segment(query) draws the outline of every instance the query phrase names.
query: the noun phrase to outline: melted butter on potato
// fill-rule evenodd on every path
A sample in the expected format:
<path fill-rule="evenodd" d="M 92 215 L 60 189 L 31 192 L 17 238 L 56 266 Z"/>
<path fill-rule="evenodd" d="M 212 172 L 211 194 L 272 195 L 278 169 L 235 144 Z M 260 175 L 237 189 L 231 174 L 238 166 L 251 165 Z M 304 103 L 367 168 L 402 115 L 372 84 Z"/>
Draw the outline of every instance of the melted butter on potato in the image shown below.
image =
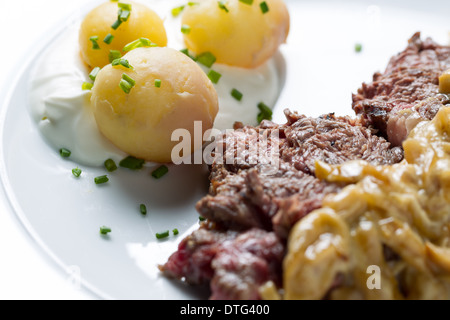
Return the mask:
<path fill-rule="evenodd" d="M 217 94 L 211 82 L 199 66 L 191 59 L 182 53 L 173 49 L 156 47 L 135 49 L 124 56 L 134 68 L 133 70 L 109 65 L 103 68 L 97 76 L 92 92 L 91 100 L 96 121 L 99 129 L 109 140 L 126 153 L 141 159 L 156 162 L 171 162 L 171 154 L 172 150 L 178 142 L 171 141 L 172 133 L 178 129 L 187 129 L 194 138 L 194 121 L 201 121 L 203 133 L 212 127 L 218 111 L 218 99 Z M 119 86 L 124 72 L 137 82 L 128 95 Z M 154 82 L 161 79 L 161 87 L 156 87 Z"/>
<path fill-rule="evenodd" d="M 167 46 L 167 36 L 162 20 L 155 12 L 144 5 L 130 1 L 121 1 L 132 5 L 130 17 L 115 30 L 111 27 L 118 17 L 119 6 L 117 2 L 107 2 L 102 4 L 88 13 L 82 23 L 79 34 L 79 42 L 82 59 L 91 67 L 102 67 L 110 63 L 109 58 L 109 54 L 110 50 L 117 50 L 122 52 L 123 47 L 134 40 L 141 38 L 146 38 L 160 46 Z M 93 49 L 93 44 L 90 39 L 93 36 L 98 36 L 98 44 L 100 49 Z M 103 41 L 108 34 L 115 36 L 110 45 Z"/>
<path fill-rule="evenodd" d="M 290 22 L 288 10 L 283 0 L 266 0 L 270 11 L 263 13 L 260 7 L 260 2 L 256 1 L 249 5 L 237 0 L 228 0 L 225 5 L 228 11 L 220 8 L 217 0 L 198 0 L 195 5 L 186 6 L 182 19 L 182 24 L 190 27 L 190 32 L 184 35 L 185 42 L 188 48 L 198 54 L 206 52 L 214 53 L 218 63 L 247 68 L 254 68 L 262 64 L 274 55 L 280 45 L 286 41 L 289 32 Z"/>

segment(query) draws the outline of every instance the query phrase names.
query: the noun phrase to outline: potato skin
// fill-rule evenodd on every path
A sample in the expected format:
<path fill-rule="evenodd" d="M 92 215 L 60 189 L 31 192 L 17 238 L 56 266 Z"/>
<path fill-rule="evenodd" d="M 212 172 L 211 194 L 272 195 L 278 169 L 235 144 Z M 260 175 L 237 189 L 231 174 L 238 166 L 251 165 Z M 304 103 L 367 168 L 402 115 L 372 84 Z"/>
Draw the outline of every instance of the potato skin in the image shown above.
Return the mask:
<path fill-rule="evenodd" d="M 79 35 L 79 43 L 81 55 L 86 64 L 92 68 L 97 67 L 102 67 L 110 63 L 108 56 L 110 50 L 117 50 L 122 52 L 123 47 L 127 44 L 142 37 L 147 38 L 160 46 L 167 46 L 167 36 L 162 20 L 155 12 L 144 5 L 130 1 L 122 1 L 132 5 L 132 9 L 128 21 L 122 23 L 118 29 L 114 30 L 111 26 L 117 19 L 119 9 L 117 3 L 108 1 L 97 7 L 87 14 L 81 25 Z M 93 36 L 99 36 L 98 42 L 100 50 L 93 49 L 93 45 L 90 39 Z M 112 34 L 114 37 L 113 41 L 108 45 L 102 41 L 108 34 Z"/>
<path fill-rule="evenodd" d="M 135 49 L 124 56 L 134 68 L 134 70 L 108 65 L 98 73 L 92 92 L 91 101 L 96 121 L 101 132 L 113 143 L 119 148 L 130 155 L 149 161 L 165 163 L 171 162 L 171 155 L 173 147 L 179 143 L 171 141 L 172 132 L 177 129 L 185 129 L 189 131 L 193 140 L 194 134 L 194 121 L 201 121 L 203 132 L 212 128 L 218 111 L 218 98 L 214 87 L 201 68 L 191 59 L 175 49 L 154 47 Z M 120 81 L 124 72 L 137 82 L 128 95 L 119 86 Z M 156 79 L 161 80 L 161 87 L 157 88 L 154 83 Z M 194 152 L 192 144 L 190 150 Z"/>
<path fill-rule="evenodd" d="M 281 44 L 286 42 L 290 27 L 290 18 L 288 10 L 283 0 L 266 0 L 269 7 L 269 12 L 263 14 L 259 5 L 261 1 L 254 1 L 252 5 L 248 5 L 237 0 L 228 0 L 226 5 L 228 12 L 219 8 L 217 0 L 199 0 L 197 5 L 187 6 L 182 17 L 182 23 L 189 26 L 191 31 L 183 36 L 188 49 L 198 54 L 209 51 L 215 55 L 218 63 L 247 68 L 255 68 L 262 64 L 275 54 Z"/>

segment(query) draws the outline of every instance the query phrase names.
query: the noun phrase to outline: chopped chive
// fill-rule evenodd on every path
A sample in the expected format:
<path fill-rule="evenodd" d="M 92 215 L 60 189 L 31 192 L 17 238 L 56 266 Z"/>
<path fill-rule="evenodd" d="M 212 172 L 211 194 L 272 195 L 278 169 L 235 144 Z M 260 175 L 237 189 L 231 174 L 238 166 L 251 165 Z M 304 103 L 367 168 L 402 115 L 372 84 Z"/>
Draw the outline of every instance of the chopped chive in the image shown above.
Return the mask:
<path fill-rule="evenodd" d="M 119 166 L 133 170 L 137 170 L 142 169 L 145 163 L 145 160 L 139 159 L 136 158 L 132 156 L 129 156 L 121 161 L 120 160 Z"/>
<path fill-rule="evenodd" d="M 98 67 L 97 67 L 93 69 L 89 75 L 89 78 L 93 81 L 95 81 L 98 74 L 101 69 Z"/>
<path fill-rule="evenodd" d="M 96 184 L 98 185 L 107 183 L 109 180 L 109 178 L 105 175 L 97 177 L 94 178 L 95 185 Z"/>
<path fill-rule="evenodd" d="M 122 51 L 127 52 L 132 50 L 138 47 L 141 43 L 140 39 L 138 39 L 134 41 L 125 45 Z"/>
<path fill-rule="evenodd" d="M 241 101 L 243 97 L 243 94 L 239 91 L 236 89 L 232 89 L 231 94 L 237 101 Z"/>
<path fill-rule="evenodd" d="M 118 15 L 118 20 L 122 22 L 124 22 L 128 21 L 129 18 L 131 13 L 129 10 L 126 10 L 120 9 Z"/>
<path fill-rule="evenodd" d="M 70 157 L 71 155 L 71 151 L 65 148 L 61 148 L 60 151 L 59 149 L 61 157 L 66 158 Z"/>
<path fill-rule="evenodd" d="M 118 169 L 116 163 L 111 159 L 107 159 L 104 163 L 104 165 L 107 171 L 109 172 L 113 172 L 117 170 Z"/>
<path fill-rule="evenodd" d="M 198 2 L 188 2 L 188 6 L 200 5 L 199 4 Z"/>
<path fill-rule="evenodd" d="M 91 90 L 93 86 L 93 83 L 83 82 L 82 86 L 82 90 Z"/>
<path fill-rule="evenodd" d="M 140 47 L 155 47 L 158 45 L 145 38 L 140 38 L 124 46 L 123 51 L 126 52 L 133 50 Z"/>
<path fill-rule="evenodd" d="M 155 87 L 160 88 L 161 86 L 162 81 L 159 79 L 155 79 Z"/>
<path fill-rule="evenodd" d="M 241 2 L 248 5 L 252 5 L 254 0 L 238 0 Z"/>
<path fill-rule="evenodd" d="M 355 45 L 355 52 L 356 52 L 358 53 L 362 51 L 362 44 L 358 43 L 356 44 Z"/>
<path fill-rule="evenodd" d="M 181 32 L 184 34 L 188 35 L 191 31 L 191 27 L 188 25 L 183 24 L 181 27 Z"/>
<path fill-rule="evenodd" d="M 226 4 L 229 2 L 225 0 L 221 0 L 217 2 L 219 3 L 218 4 L 219 8 L 223 10 L 227 13 L 229 12 L 228 7 L 227 9 Z"/>
<path fill-rule="evenodd" d="M 179 234 L 179 230 L 175 228 L 176 229 L 172 229 L 174 230 L 172 231 L 174 236 L 178 235 Z"/>
<path fill-rule="evenodd" d="M 134 69 L 130 64 L 128 60 L 121 58 L 117 59 L 116 58 L 113 62 L 112 60 L 112 66 L 118 66 L 120 65 L 128 69 Z"/>
<path fill-rule="evenodd" d="M 169 171 L 168 167 L 164 165 L 161 166 L 152 172 L 152 177 L 156 179 L 160 179 L 168 173 Z"/>
<path fill-rule="evenodd" d="M 74 168 L 73 170 L 72 168 L 72 173 L 75 177 L 79 178 L 81 176 L 82 170 L 78 168 Z"/>
<path fill-rule="evenodd" d="M 158 45 L 152 42 L 149 39 L 145 38 L 141 38 L 139 39 L 140 43 L 140 46 L 143 47 L 154 47 L 158 46 Z"/>
<path fill-rule="evenodd" d="M 183 5 L 172 9 L 171 12 L 173 17 L 178 17 L 184 9 L 186 7 Z"/>
<path fill-rule="evenodd" d="M 145 204 L 140 204 L 140 213 L 143 215 L 147 215 L 147 208 Z"/>
<path fill-rule="evenodd" d="M 163 239 L 169 237 L 170 233 L 168 229 L 167 231 L 165 231 L 161 233 L 156 233 L 156 238 L 159 239 Z"/>
<path fill-rule="evenodd" d="M 104 226 L 102 227 L 100 227 L 100 234 L 103 235 L 107 235 L 107 234 L 112 232 L 111 228 Z"/>
<path fill-rule="evenodd" d="M 91 38 L 90 36 L 90 41 L 91 41 L 93 46 L 92 49 L 97 50 L 101 49 L 100 48 L 100 46 L 98 44 L 99 37 L 97 36 L 92 36 Z"/>
<path fill-rule="evenodd" d="M 118 5 L 119 8 L 125 10 L 131 11 L 132 9 L 132 5 L 130 4 L 125 3 L 121 2 L 119 2 Z"/>
<path fill-rule="evenodd" d="M 120 51 L 116 50 L 110 50 L 109 55 L 109 60 L 111 64 L 114 60 L 120 59 L 122 56 Z"/>
<path fill-rule="evenodd" d="M 260 111 L 260 112 L 257 117 L 258 124 L 259 123 L 260 123 L 264 120 L 272 120 L 273 113 L 271 109 L 265 104 L 262 102 L 258 104 L 258 108 Z"/>
<path fill-rule="evenodd" d="M 208 76 L 209 79 L 215 84 L 217 84 L 222 76 L 221 74 L 213 70 L 210 70 L 207 76 Z"/>
<path fill-rule="evenodd" d="M 206 218 L 202 216 L 199 216 L 199 221 L 204 222 L 202 221 L 206 221 Z"/>
<path fill-rule="evenodd" d="M 265 1 L 261 3 L 260 2 L 260 7 L 263 14 L 267 14 L 265 13 L 269 12 L 269 7 L 266 1 Z"/>
<path fill-rule="evenodd" d="M 108 44 L 108 45 L 112 43 L 112 41 L 114 38 L 115 37 L 111 34 L 108 34 L 103 40 L 104 43 Z"/>
<path fill-rule="evenodd" d="M 119 87 L 127 94 L 129 94 L 130 93 L 133 86 L 128 82 L 127 81 L 122 79 L 119 84 Z"/>
<path fill-rule="evenodd" d="M 125 73 L 122 75 L 122 79 L 126 81 L 133 86 L 135 86 L 136 82 L 136 81 L 126 74 Z"/>
<path fill-rule="evenodd" d="M 209 68 L 213 67 L 212 66 L 216 61 L 216 57 L 210 52 L 206 52 L 201 54 L 197 57 L 197 61 L 205 66 Z"/>
<path fill-rule="evenodd" d="M 117 19 L 111 26 L 112 29 L 117 30 L 120 26 L 122 23 L 123 22 L 119 19 Z"/>

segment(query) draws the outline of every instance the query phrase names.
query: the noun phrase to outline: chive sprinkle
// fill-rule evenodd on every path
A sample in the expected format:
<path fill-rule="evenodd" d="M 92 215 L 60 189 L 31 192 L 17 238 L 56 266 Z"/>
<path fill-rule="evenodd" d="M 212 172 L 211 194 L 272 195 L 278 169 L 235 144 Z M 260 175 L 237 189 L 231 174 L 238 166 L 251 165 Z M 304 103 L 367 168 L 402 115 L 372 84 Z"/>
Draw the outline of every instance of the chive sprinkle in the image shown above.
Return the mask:
<path fill-rule="evenodd" d="M 112 66 L 122 66 L 128 69 L 134 69 L 133 66 L 131 66 L 128 60 L 121 58 L 112 61 Z"/>
<path fill-rule="evenodd" d="M 155 86 L 156 88 L 160 88 L 162 83 L 163 82 L 159 79 L 155 79 Z"/>
<path fill-rule="evenodd" d="M 107 183 L 109 180 L 109 178 L 105 175 L 97 177 L 94 178 L 95 185 L 96 184 L 98 185 Z"/>
<path fill-rule="evenodd" d="M 184 6 L 180 6 L 172 9 L 171 12 L 173 17 L 178 17 L 184 9 L 186 7 L 183 5 Z"/>
<path fill-rule="evenodd" d="M 222 76 L 221 74 L 213 70 L 210 70 L 207 76 L 208 76 L 209 79 L 215 84 L 217 84 Z"/>
<path fill-rule="evenodd" d="M 151 175 L 156 179 L 160 179 L 168 173 L 169 171 L 168 167 L 164 165 L 160 166 L 160 167 L 153 171 Z"/>
<path fill-rule="evenodd" d="M 241 2 L 248 5 L 252 5 L 254 0 L 238 0 Z"/>
<path fill-rule="evenodd" d="M 100 48 L 100 46 L 98 44 L 99 37 L 97 36 L 94 36 L 90 37 L 90 42 L 91 40 L 93 47 L 92 45 L 92 49 L 97 50 L 101 49 Z"/>
<path fill-rule="evenodd" d="M 125 168 L 133 170 L 137 170 L 142 169 L 145 163 L 145 160 L 138 159 L 132 156 L 128 156 L 128 157 L 120 161 L 119 166 Z"/>
<path fill-rule="evenodd" d="M 123 22 L 119 19 L 117 19 L 111 26 L 112 29 L 117 30 L 120 26 L 122 23 Z"/>
<path fill-rule="evenodd" d="M 127 81 L 122 79 L 119 84 L 119 87 L 127 94 L 129 94 L 130 93 L 133 86 L 128 82 Z"/>
<path fill-rule="evenodd" d="M 243 97 L 243 94 L 239 91 L 236 89 L 232 89 L 231 94 L 237 101 L 241 101 Z"/>
<path fill-rule="evenodd" d="M 135 86 L 136 82 L 136 81 L 126 74 L 125 73 L 122 75 L 122 79 L 126 81 L 133 86 Z"/>
<path fill-rule="evenodd" d="M 148 39 L 146 38 L 141 38 L 131 42 L 124 46 L 123 51 L 126 52 L 133 50 L 140 47 L 154 47 L 159 46 Z"/>
<path fill-rule="evenodd" d="M 358 43 L 356 44 L 355 45 L 355 52 L 360 53 L 362 50 L 362 44 Z"/>
<path fill-rule="evenodd" d="M 197 62 L 198 62 L 209 68 L 213 67 L 212 66 L 216 61 L 216 57 L 210 52 L 206 52 L 201 54 L 197 57 Z"/>
<path fill-rule="evenodd" d="M 178 235 L 179 234 L 179 230 L 175 228 L 176 229 L 172 229 L 174 230 L 172 231 L 174 236 Z"/>
<path fill-rule="evenodd" d="M 220 9 L 225 11 L 227 13 L 229 12 L 228 7 L 227 9 L 226 4 L 229 2 L 225 0 L 220 0 L 219 2 L 218 0 L 218 5 Z"/>
<path fill-rule="evenodd" d="M 104 165 L 107 171 L 109 172 L 113 172 L 117 170 L 118 169 L 116 163 L 111 159 L 107 159 L 104 163 Z"/>
<path fill-rule="evenodd" d="M 93 81 L 95 81 L 98 74 L 101 69 L 98 67 L 97 67 L 93 69 L 89 75 L 89 78 Z"/>
<path fill-rule="evenodd" d="M 70 157 L 71 155 L 71 151 L 65 148 L 61 148 L 60 151 L 59 149 L 61 157 L 66 158 Z"/>
<path fill-rule="evenodd" d="M 129 18 L 131 14 L 132 13 L 128 10 L 126 10 L 120 9 L 118 15 L 118 20 L 122 22 L 124 22 L 128 21 Z"/>
<path fill-rule="evenodd" d="M 184 34 L 188 35 L 191 31 L 191 27 L 188 25 L 183 24 L 181 27 L 181 32 Z"/>
<path fill-rule="evenodd" d="M 140 213 L 143 215 L 147 215 L 147 208 L 145 204 L 140 204 Z"/>
<path fill-rule="evenodd" d="M 85 82 L 83 82 L 82 86 L 82 90 L 91 90 L 93 87 L 93 83 Z"/>
<path fill-rule="evenodd" d="M 266 1 L 265 1 L 261 3 L 260 2 L 260 7 L 263 14 L 267 14 L 265 13 L 269 12 L 269 7 Z"/>
<path fill-rule="evenodd" d="M 75 177 L 79 178 L 81 176 L 82 170 L 78 168 L 74 168 L 73 170 L 72 168 L 72 173 Z"/>
<path fill-rule="evenodd" d="M 100 234 L 103 235 L 107 235 L 107 234 L 112 232 L 111 228 L 105 226 L 101 226 L 103 227 L 100 227 Z"/>
<path fill-rule="evenodd" d="M 115 37 L 111 34 L 108 34 L 103 40 L 104 43 L 108 44 L 108 45 L 112 43 L 112 41 L 114 38 Z"/>
<path fill-rule="evenodd" d="M 206 221 L 206 218 L 202 216 L 199 216 L 199 221 L 204 222 L 202 221 Z"/>
<path fill-rule="evenodd" d="M 265 104 L 262 102 L 258 104 L 258 108 L 260 111 L 260 112 L 257 117 L 258 124 L 259 123 L 260 123 L 264 120 L 272 120 L 273 113 L 271 109 Z"/>
<path fill-rule="evenodd" d="M 167 231 L 165 231 L 161 233 L 156 233 L 156 238 L 159 239 L 164 239 L 168 237 L 169 237 L 170 233 L 168 229 Z"/>
<path fill-rule="evenodd" d="M 131 77 L 124 73 L 122 76 L 122 80 L 120 81 L 119 86 L 126 94 L 129 94 L 131 90 L 135 85 L 136 84 L 135 80 L 131 78 Z"/>
<path fill-rule="evenodd" d="M 120 51 L 116 50 L 110 50 L 109 55 L 108 55 L 110 63 L 111 63 L 115 60 L 120 59 L 122 56 Z"/>

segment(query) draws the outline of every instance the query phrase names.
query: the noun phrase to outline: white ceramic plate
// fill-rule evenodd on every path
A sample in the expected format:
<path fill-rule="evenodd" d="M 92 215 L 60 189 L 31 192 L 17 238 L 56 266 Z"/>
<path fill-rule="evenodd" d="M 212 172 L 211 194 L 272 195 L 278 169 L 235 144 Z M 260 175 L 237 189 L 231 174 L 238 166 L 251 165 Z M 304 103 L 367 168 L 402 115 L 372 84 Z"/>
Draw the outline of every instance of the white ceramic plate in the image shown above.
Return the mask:
<path fill-rule="evenodd" d="M 84 286 L 102 298 L 125 299 L 207 299 L 207 291 L 203 288 L 189 288 L 161 277 L 157 268 L 176 248 L 179 241 L 197 227 L 199 221 L 194 204 L 208 191 L 207 169 L 203 166 L 172 166 L 168 175 L 160 180 L 151 179 L 149 170 L 135 172 L 120 170 L 110 175 L 111 182 L 100 187 L 93 184 L 93 177 L 104 174 L 104 169 L 86 168 L 81 180 L 74 179 L 70 171 L 78 164 L 63 160 L 43 139 L 28 112 L 28 82 L 34 56 L 21 64 L 21 70 L 2 104 L 0 132 L 0 169 L 2 181 L 15 212 L 32 236 L 75 282 L 80 277 Z M 313 116 L 329 112 L 340 114 L 351 114 L 351 95 L 363 81 L 369 81 L 375 71 L 384 69 L 390 57 L 405 47 L 408 38 L 417 30 L 443 44 L 448 44 L 450 2 L 436 0 L 422 1 L 307 1 L 286 0 L 290 8 L 291 18 L 291 32 L 288 43 L 280 49 L 285 63 L 280 65 L 280 71 L 284 79 L 284 85 L 275 109 L 274 121 L 283 122 L 283 108 L 289 108 Z M 41 48 L 32 50 L 38 55 L 55 37 L 62 36 L 78 21 L 79 17 L 71 17 L 64 25 L 55 27 L 55 32 L 40 41 Z M 163 241 L 156 240 L 155 233 L 178 227 L 180 234 Z M 111 227 L 113 231 L 109 237 L 100 237 L 98 228 L 103 225 Z M 146 217 L 140 215 L 138 206 L 144 202 L 150 211 Z M 356 43 L 362 43 L 363 51 L 358 54 L 354 49 Z M 160 0 L 143 1 L 150 6 Z"/>

